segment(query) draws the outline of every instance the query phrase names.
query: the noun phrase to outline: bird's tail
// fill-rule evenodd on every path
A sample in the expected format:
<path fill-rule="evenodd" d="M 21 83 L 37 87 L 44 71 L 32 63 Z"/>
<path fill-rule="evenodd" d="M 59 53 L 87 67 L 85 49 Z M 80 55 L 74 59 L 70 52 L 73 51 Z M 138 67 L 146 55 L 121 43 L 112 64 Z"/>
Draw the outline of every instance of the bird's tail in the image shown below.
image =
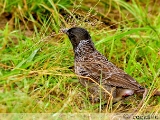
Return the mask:
<path fill-rule="evenodd" d="M 152 94 L 155 96 L 160 96 L 160 91 L 157 91 L 157 90 Z"/>
<path fill-rule="evenodd" d="M 154 96 L 160 96 L 160 91 L 156 90 L 154 90 L 153 95 Z M 139 93 L 141 94 L 145 92 L 145 89 L 141 88 L 143 89 L 141 89 L 137 91 L 134 92 Z"/>

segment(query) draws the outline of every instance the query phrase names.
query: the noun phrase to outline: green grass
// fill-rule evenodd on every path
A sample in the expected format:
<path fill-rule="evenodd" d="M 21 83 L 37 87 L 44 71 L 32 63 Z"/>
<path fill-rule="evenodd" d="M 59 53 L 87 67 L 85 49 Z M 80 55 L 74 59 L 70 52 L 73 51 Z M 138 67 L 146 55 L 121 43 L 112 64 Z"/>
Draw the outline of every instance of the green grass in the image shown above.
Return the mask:
<path fill-rule="evenodd" d="M 55 2 L 51 0 L 47 2 L 43 0 L 35 1 L 19 1 L 1 0 L 0 6 L 3 6 L 0 13 L 3 17 L 5 12 L 11 14 L 10 20 L 0 29 L 0 112 L 6 113 L 10 112 L 23 113 L 37 113 L 70 112 L 84 113 L 95 112 L 130 112 L 136 108 L 141 99 L 140 97 L 134 96 L 130 99 L 127 99 L 111 106 L 107 109 L 100 110 L 100 104 L 92 104 L 89 100 L 87 90 L 80 85 L 76 76 L 69 67 L 74 65 L 74 58 L 71 44 L 67 36 L 59 32 L 60 28 L 71 27 L 73 22 L 76 26 L 85 27 L 90 33 L 97 49 L 112 62 L 132 76 L 143 86 L 144 86 L 150 90 L 145 102 L 139 112 L 142 113 L 151 113 L 160 112 L 160 97 L 150 97 L 154 89 L 160 89 L 160 18 L 158 1 L 154 2 L 150 0 L 145 1 L 145 3 L 134 0 L 131 2 L 125 2 L 122 0 L 116 0 L 109 2 L 96 1 L 91 2 L 92 6 L 86 1 L 79 2 L 69 1 L 62 2 L 62 0 Z M 69 15 L 73 17 L 69 18 L 64 15 Z M 80 18 L 76 18 L 79 14 Z M 50 35 L 54 31 L 51 37 Z"/>

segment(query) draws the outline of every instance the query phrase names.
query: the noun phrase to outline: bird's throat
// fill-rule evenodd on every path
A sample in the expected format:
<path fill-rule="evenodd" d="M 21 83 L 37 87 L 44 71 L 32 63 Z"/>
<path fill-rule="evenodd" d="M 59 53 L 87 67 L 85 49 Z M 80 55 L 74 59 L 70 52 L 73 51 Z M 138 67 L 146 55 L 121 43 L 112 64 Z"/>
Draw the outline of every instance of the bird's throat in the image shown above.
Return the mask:
<path fill-rule="evenodd" d="M 83 56 L 87 54 L 89 54 L 95 51 L 95 48 L 93 43 L 90 42 L 92 41 L 87 40 L 84 40 L 80 41 L 80 42 L 76 48 L 74 50 L 75 55 L 78 56 Z"/>

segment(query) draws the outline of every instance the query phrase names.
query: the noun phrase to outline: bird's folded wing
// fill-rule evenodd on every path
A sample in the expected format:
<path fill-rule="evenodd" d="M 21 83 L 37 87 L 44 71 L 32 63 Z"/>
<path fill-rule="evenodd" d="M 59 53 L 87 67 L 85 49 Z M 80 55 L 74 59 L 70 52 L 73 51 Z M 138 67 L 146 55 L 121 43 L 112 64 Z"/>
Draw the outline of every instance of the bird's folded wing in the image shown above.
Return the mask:
<path fill-rule="evenodd" d="M 127 88 L 135 90 L 138 90 L 142 88 L 136 81 L 137 80 L 135 80 L 130 76 L 128 74 L 122 73 L 114 73 L 116 74 L 112 74 L 111 77 L 105 80 L 106 84 L 111 85 L 118 87 Z"/>
<path fill-rule="evenodd" d="M 122 70 L 118 68 L 111 63 L 109 65 L 108 60 L 106 64 L 102 63 L 99 61 L 95 62 L 91 62 L 81 63 L 83 67 L 83 69 L 82 67 L 84 73 L 87 73 L 86 76 L 89 77 L 99 83 L 102 82 L 102 84 L 105 84 L 117 87 L 127 88 L 135 90 L 140 90 L 138 89 L 142 88 L 136 81 L 136 80 L 132 78 L 132 77 L 127 74 Z"/>

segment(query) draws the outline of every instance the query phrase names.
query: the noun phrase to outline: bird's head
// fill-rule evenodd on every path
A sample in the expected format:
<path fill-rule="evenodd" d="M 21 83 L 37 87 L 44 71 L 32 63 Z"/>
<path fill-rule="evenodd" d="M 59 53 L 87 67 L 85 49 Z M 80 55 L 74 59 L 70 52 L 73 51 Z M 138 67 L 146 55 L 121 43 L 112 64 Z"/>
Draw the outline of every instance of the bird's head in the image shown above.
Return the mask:
<path fill-rule="evenodd" d="M 77 27 L 72 27 L 74 28 L 67 29 L 63 29 L 62 32 L 66 33 L 68 36 L 72 44 L 74 50 L 76 47 L 77 47 L 80 42 L 80 41 L 85 40 L 90 40 L 91 38 L 88 32 L 88 31 L 83 28 Z"/>

